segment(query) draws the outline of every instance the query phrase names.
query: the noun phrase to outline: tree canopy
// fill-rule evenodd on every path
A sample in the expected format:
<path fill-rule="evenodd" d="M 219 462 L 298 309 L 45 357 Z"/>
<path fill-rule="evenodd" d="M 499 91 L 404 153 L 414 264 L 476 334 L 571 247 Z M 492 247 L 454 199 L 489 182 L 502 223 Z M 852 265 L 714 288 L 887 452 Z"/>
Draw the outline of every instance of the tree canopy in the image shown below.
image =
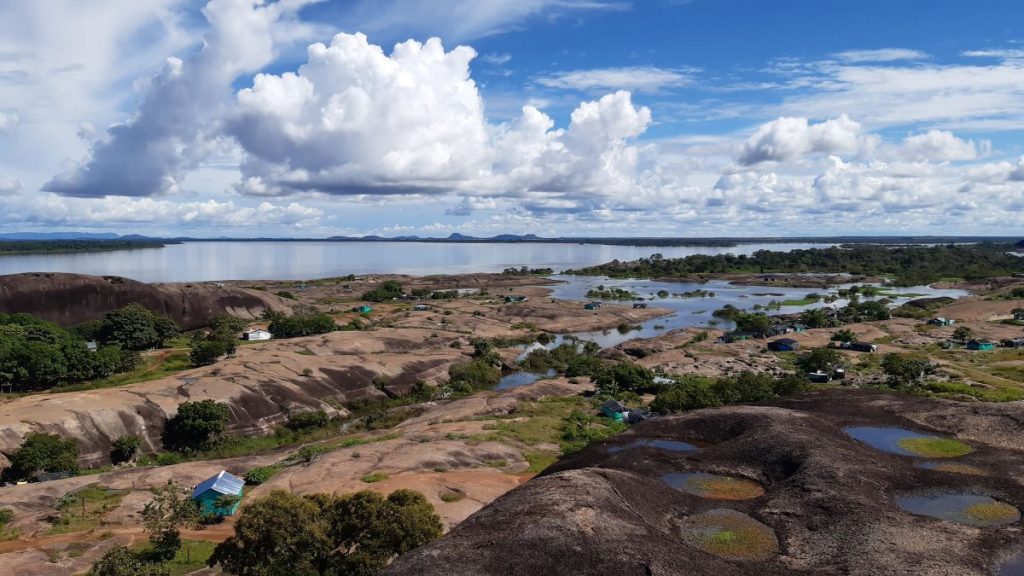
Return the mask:
<path fill-rule="evenodd" d="M 399 555 L 440 537 L 443 528 L 440 519 L 422 494 L 408 490 L 398 490 L 385 497 L 375 492 L 365 491 L 339 497 L 326 494 L 300 496 L 276 489 L 268 495 L 245 506 L 235 523 L 235 535 L 216 547 L 209 566 L 219 564 L 227 573 L 250 576 L 275 576 L 285 574 L 297 576 L 367 576 L 375 574 Z"/>
<path fill-rule="evenodd" d="M 230 417 L 230 411 L 227 405 L 211 400 L 189 401 L 181 403 L 176 414 L 167 421 L 163 435 L 163 443 L 166 448 L 180 452 L 185 452 L 204 449 L 219 437 Z"/>
<path fill-rule="evenodd" d="M 31 433 L 26 437 L 17 451 L 9 457 L 11 466 L 4 470 L 4 477 L 13 480 L 31 479 L 35 474 L 42 472 L 77 472 L 78 447 L 74 439 L 64 439 L 55 434 Z"/>

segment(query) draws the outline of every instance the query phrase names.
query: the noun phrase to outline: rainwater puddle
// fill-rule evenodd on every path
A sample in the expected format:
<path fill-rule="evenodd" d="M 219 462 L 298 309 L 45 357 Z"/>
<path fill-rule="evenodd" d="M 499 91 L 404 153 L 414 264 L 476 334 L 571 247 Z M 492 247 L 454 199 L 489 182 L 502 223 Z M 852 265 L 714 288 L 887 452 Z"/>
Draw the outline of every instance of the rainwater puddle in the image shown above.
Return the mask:
<path fill-rule="evenodd" d="M 1020 511 L 1015 507 L 984 495 L 957 493 L 936 493 L 934 494 L 922 494 L 906 495 L 897 499 L 897 503 L 903 510 L 912 514 L 926 516 L 978 527 L 1000 526 L 1020 521 Z"/>
<path fill-rule="evenodd" d="M 675 489 L 704 498 L 719 500 L 744 500 L 757 498 L 765 494 L 764 490 L 758 483 L 745 479 L 697 472 L 699 473 L 671 473 L 661 477 L 664 482 Z"/>

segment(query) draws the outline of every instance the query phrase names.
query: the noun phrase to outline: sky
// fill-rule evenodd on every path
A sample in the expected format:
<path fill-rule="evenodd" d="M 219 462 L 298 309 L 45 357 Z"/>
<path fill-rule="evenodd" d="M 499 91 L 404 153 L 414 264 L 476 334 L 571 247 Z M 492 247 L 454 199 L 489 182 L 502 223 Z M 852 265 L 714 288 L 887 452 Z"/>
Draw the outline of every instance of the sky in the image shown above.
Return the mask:
<path fill-rule="evenodd" d="M 642 236 L 1014 235 L 1024 227 L 1024 13 L 1017 0 L 326 0 L 6 0 L 0 4 L 0 231 L 75 231 L 195 237 L 324 237 L 336 235 L 446 235 Z"/>

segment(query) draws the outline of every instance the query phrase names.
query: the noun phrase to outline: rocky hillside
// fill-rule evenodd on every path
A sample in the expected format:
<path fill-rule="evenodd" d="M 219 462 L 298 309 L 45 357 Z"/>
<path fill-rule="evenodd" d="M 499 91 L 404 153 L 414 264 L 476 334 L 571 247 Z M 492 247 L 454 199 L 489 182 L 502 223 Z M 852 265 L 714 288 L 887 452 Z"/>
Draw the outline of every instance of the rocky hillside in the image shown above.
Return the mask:
<path fill-rule="evenodd" d="M 1023 548 L 1019 507 L 1024 505 L 1024 488 L 1018 478 L 1024 462 L 1024 446 L 1020 442 L 1024 404 L 964 404 L 855 390 L 829 390 L 764 405 L 728 407 L 651 420 L 565 460 L 476 513 L 436 543 L 403 556 L 385 572 L 391 575 L 443 575 L 618 574 L 625 575 L 854 574 L 977 575 L 994 573 L 999 563 Z"/>
<path fill-rule="evenodd" d="M 288 307 L 280 298 L 262 291 L 203 283 L 189 284 L 147 284 L 120 277 L 54 273 L 25 273 L 0 276 L 0 312 L 11 313 L 21 312 L 66 326 L 100 318 L 106 313 L 132 303 L 139 303 L 154 311 L 167 315 L 186 330 L 204 326 L 210 317 L 225 312 L 244 318 L 259 318 L 265 309 L 284 310 Z"/>

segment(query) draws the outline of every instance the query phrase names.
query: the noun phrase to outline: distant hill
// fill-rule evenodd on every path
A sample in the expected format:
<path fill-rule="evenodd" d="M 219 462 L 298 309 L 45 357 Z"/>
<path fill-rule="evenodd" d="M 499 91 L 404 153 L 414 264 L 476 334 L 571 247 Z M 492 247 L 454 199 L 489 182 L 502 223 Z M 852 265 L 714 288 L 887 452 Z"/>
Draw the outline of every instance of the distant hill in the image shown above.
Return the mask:
<path fill-rule="evenodd" d="M 10 233 L 0 233 L 0 239 L 5 240 L 112 240 L 126 238 L 114 233 L 96 233 L 74 232 L 12 232 Z"/>

